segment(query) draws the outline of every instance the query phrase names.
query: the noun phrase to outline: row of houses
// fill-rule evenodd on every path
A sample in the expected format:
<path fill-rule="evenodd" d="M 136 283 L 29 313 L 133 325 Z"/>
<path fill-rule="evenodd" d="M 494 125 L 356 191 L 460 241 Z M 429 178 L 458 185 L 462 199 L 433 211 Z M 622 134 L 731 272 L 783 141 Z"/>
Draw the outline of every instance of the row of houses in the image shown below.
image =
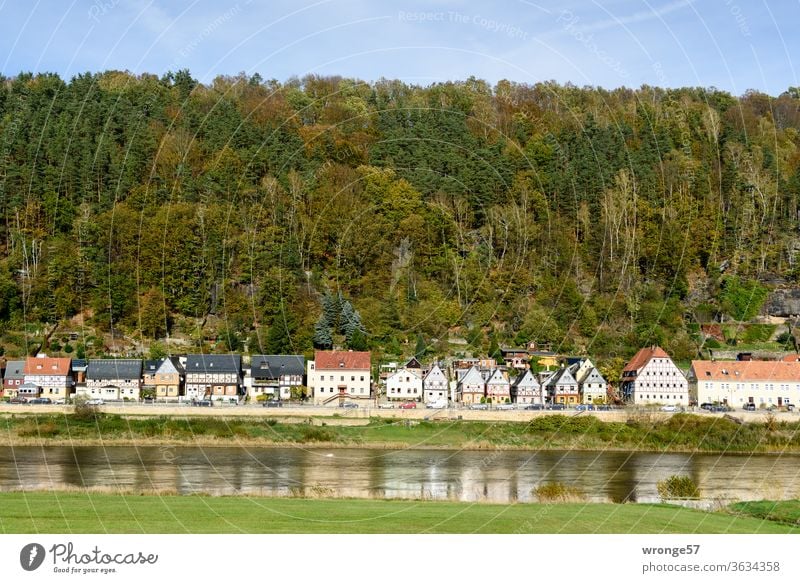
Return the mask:
<path fill-rule="evenodd" d="M 340 405 L 345 402 L 374 399 L 377 395 L 371 379 L 372 364 L 370 352 L 338 351 L 317 351 L 313 360 L 306 361 L 302 355 L 255 355 L 245 364 L 240 354 L 214 355 L 200 354 L 168 357 L 159 360 L 50 358 L 45 355 L 6 362 L 1 396 L 66 398 L 76 394 L 107 400 L 140 399 L 143 389 L 150 389 L 157 400 L 198 399 L 239 400 L 245 396 L 287 399 L 297 396 L 296 389 L 307 386 L 315 405 Z M 437 361 L 425 366 L 415 358 L 388 373 L 383 381 L 387 400 L 432 403 L 460 402 L 468 405 L 482 402 L 532 404 L 557 403 L 571 405 L 604 402 L 610 397 L 608 382 L 588 358 L 567 359 L 560 367 L 535 373 L 527 367 L 498 366 L 494 359 L 456 359 L 449 368 Z M 686 375 L 677 367 L 669 355 L 657 345 L 641 349 L 625 366 L 619 380 L 620 395 L 625 402 L 638 405 L 656 404 L 686 406 L 695 403 L 719 403 L 738 408 L 746 404 L 781 407 L 800 402 L 800 356 L 793 354 L 781 361 L 754 360 L 745 353 L 736 361 L 693 361 Z"/>
<path fill-rule="evenodd" d="M 150 389 L 154 397 L 161 400 L 176 400 L 182 397 L 191 399 L 236 400 L 248 394 L 254 397 L 264 393 L 289 398 L 292 387 L 303 385 L 304 375 L 304 357 L 297 355 L 253 355 L 249 367 L 242 367 L 242 356 L 233 354 L 221 355 L 197 354 L 199 355 L 174 356 L 156 360 L 126 359 L 90 359 L 51 358 L 44 355 L 6 363 L 1 397 L 47 397 L 55 400 L 77 395 L 108 400 L 139 400 L 144 389 Z"/>

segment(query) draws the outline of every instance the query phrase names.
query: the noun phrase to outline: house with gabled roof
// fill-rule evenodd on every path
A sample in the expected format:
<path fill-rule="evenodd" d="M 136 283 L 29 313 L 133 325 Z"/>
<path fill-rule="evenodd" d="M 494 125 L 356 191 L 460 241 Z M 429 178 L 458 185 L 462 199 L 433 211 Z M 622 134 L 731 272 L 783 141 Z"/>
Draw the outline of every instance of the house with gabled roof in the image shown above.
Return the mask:
<path fill-rule="evenodd" d="M 148 359 L 143 361 L 142 378 L 142 388 L 155 390 L 155 378 L 156 372 L 163 362 L 164 358 L 158 359 Z"/>
<path fill-rule="evenodd" d="M 271 397 L 286 400 L 291 398 L 291 391 L 293 387 L 300 387 L 304 385 L 305 363 L 305 357 L 301 355 L 252 355 L 249 372 L 250 380 L 248 384 L 248 394 L 252 401 L 263 395 L 267 395 Z"/>
<path fill-rule="evenodd" d="M 689 404 L 688 382 L 682 371 L 676 366 L 669 355 L 657 345 L 640 349 L 623 369 L 621 381 L 621 390 L 623 398 L 626 402 L 637 404 L 658 404 L 681 405 L 685 406 Z"/>
<path fill-rule="evenodd" d="M 501 369 L 498 368 L 493 370 L 486 381 L 486 396 L 488 401 L 494 404 L 510 403 L 511 399 L 510 386 L 510 382 Z"/>
<path fill-rule="evenodd" d="M 577 382 L 572 375 L 567 367 L 563 367 L 554 372 L 547 380 L 545 386 L 549 402 L 556 404 L 563 404 L 567 405 L 580 403 L 580 396 Z"/>
<path fill-rule="evenodd" d="M 528 369 L 518 375 L 511 385 L 511 397 L 513 402 L 523 404 L 545 404 L 544 394 L 541 386 L 533 372 Z"/>
<path fill-rule="evenodd" d="M 357 351 L 315 351 L 315 359 L 307 362 L 307 372 L 308 386 L 312 391 L 315 404 L 338 406 L 348 401 L 366 400 L 371 398 L 371 352 Z"/>
<path fill-rule="evenodd" d="M 605 403 L 608 396 L 608 383 L 596 367 L 593 366 L 581 373 L 577 379 L 583 404 Z"/>
<path fill-rule="evenodd" d="M 750 403 L 757 408 L 796 406 L 800 405 L 800 361 L 766 361 L 759 360 L 737 361 L 712 361 L 694 360 L 691 364 L 688 377 L 690 399 L 697 403 L 721 403 L 739 409 Z"/>
<path fill-rule="evenodd" d="M 139 400 L 142 383 L 142 359 L 90 359 L 88 363 L 85 386 L 81 388 L 80 393 L 92 398 L 101 398 L 107 400 Z"/>
<path fill-rule="evenodd" d="M 162 359 L 153 375 L 153 381 L 156 398 L 160 400 L 174 400 L 184 394 L 185 376 L 185 367 L 180 357 L 174 356 Z"/>
<path fill-rule="evenodd" d="M 434 363 L 430 370 L 423 379 L 424 400 L 426 404 L 444 401 L 448 400 L 449 387 L 448 378 L 439 366 L 438 363 Z"/>
<path fill-rule="evenodd" d="M 191 399 L 238 400 L 243 383 L 241 355 L 235 354 L 195 354 L 186 356 L 185 373 L 186 377 L 185 384 L 186 397 Z"/>
<path fill-rule="evenodd" d="M 35 357 L 26 358 L 24 369 L 24 383 L 35 385 L 41 389 L 40 395 L 50 398 L 67 398 L 72 391 L 74 384 L 70 364 L 71 358 L 51 358 L 41 354 Z"/>
<path fill-rule="evenodd" d="M 3 380 L 3 396 L 13 398 L 18 396 L 19 387 L 25 382 L 24 376 L 25 360 L 13 360 L 7 362 Z"/>
<path fill-rule="evenodd" d="M 423 394 L 423 380 L 421 374 L 421 370 L 417 368 L 401 368 L 394 373 L 387 379 L 386 386 L 386 395 L 389 400 L 406 400 L 421 401 Z"/>
<path fill-rule="evenodd" d="M 459 380 L 457 391 L 461 397 L 461 401 L 466 405 L 480 403 L 481 399 L 485 399 L 486 393 L 486 388 L 485 381 L 481 373 L 476 366 L 472 366 L 467 371 Z"/>

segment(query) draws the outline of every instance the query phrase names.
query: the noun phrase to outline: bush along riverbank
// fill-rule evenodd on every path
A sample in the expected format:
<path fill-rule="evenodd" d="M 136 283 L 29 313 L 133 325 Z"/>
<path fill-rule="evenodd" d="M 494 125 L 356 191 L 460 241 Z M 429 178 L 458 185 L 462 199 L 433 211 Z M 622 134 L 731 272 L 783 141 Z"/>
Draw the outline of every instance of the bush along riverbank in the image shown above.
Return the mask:
<path fill-rule="evenodd" d="M 169 417 L 129 418 L 94 411 L 89 415 L 63 414 L 21 415 L 9 414 L 0 417 L 4 443 L 8 445 L 40 444 L 137 444 L 230 445 L 273 446 L 300 444 L 308 446 L 485 449 L 562 449 L 744 453 L 800 453 L 800 422 L 774 422 L 738 424 L 726 418 L 678 414 L 659 420 L 644 416 L 632 417 L 626 422 L 605 422 L 592 417 L 556 415 L 540 416 L 528 422 L 418 421 L 390 419 L 373 419 L 361 426 L 336 426 L 321 419 L 300 421 L 271 418 Z"/>

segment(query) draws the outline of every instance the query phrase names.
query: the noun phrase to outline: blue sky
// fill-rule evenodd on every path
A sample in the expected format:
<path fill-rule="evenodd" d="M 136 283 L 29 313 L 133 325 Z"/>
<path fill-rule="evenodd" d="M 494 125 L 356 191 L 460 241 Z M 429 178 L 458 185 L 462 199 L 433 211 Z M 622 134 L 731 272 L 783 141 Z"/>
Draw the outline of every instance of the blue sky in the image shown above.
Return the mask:
<path fill-rule="evenodd" d="M 216 75 L 259 72 L 265 79 L 285 79 L 308 74 L 336 74 L 370 81 L 383 77 L 421 84 L 477 76 L 493 83 L 504 78 L 527 83 L 551 80 L 582 85 L 639 87 L 643 84 L 663 86 L 714 86 L 739 95 L 752 88 L 775 95 L 800 83 L 792 55 L 800 55 L 800 37 L 793 29 L 800 20 L 800 0 L 660 0 L 554 1 L 500 0 L 491 3 L 454 0 L 401 1 L 333 0 L 243 0 L 228 2 L 201 0 L 0 0 L 0 71 L 8 77 L 23 71 L 59 73 L 65 79 L 86 71 L 114 69 L 161 74 L 186 67 L 201 81 L 210 82 Z"/>

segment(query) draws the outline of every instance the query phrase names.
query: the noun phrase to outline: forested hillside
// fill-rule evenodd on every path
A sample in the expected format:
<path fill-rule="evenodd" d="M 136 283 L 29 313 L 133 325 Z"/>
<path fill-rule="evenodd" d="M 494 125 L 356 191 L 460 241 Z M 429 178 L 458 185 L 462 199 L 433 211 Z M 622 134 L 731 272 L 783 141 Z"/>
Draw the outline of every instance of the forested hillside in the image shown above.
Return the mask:
<path fill-rule="evenodd" d="M 424 87 L 383 80 L 370 84 L 351 79 L 308 77 L 283 83 L 244 76 L 218 78 L 206 87 L 183 71 L 162 77 L 114 72 L 80 75 L 66 82 L 53 74 L 0 79 L 0 319 L 6 351 L 30 350 L 23 336 L 35 328 L 83 316 L 82 325 L 98 333 L 114 330 L 145 345 L 152 339 L 181 336 L 203 350 L 309 351 L 314 343 L 347 344 L 399 354 L 423 346 L 436 355 L 448 351 L 447 337 L 463 337 L 477 350 L 535 340 L 559 350 L 625 356 L 644 344 L 659 343 L 682 359 L 697 353 L 697 324 L 725 319 L 748 320 L 757 314 L 771 280 L 793 282 L 798 275 L 798 198 L 800 194 L 800 95 L 795 88 L 776 98 L 754 92 L 738 97 L 712 89 L 604 89 L 502 81 L 494 87 L 475 79 Z"/>

